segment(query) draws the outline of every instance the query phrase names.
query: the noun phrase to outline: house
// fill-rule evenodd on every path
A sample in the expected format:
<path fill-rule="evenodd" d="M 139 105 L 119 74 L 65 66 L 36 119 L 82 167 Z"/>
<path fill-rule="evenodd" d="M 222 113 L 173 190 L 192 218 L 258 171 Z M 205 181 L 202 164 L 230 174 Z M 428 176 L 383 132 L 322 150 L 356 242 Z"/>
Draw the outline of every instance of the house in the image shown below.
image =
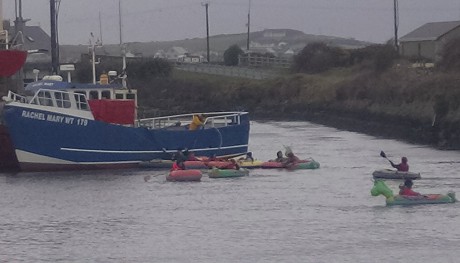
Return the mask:
<path fill-rule="evenodd" d="M 434 22 L 425 24 L 404 36 L 399 39 L 400 45 L 400 54 L 405 57 L 412 57 L 434 61 L 439 61 L 444 45 L 450 40 L 460 37 L 460 21 L 449 21 L 447 22 Z"/>
<path fill-rule="evenodd" d="M 181 56 L 186 54 L 187 52 L 187 50 L 185 48 L 181 47 L 170 47 L 166 52 L 166 58 L 169 60 L 173 61 L 177 61 L 177 59 Z"/>
<path fill-rule="evenodd" d="M 20 34 L 16 34 L 14 26 L 10 26 L 9 22 L 4 23 L 5 30 L 8 30 L 9 34 L 9 41 L 11 46 L 18 46 L 20 48 L 29 52 L 26 62 L 23 68 L 25 82 L 33 80 L 37 77 L 33 70 L 39 70 L 38 77 L 42 77 L 50 74 L 51 66 L 51 37 L 39 26 L 24 26 L 22 35 Z"/>

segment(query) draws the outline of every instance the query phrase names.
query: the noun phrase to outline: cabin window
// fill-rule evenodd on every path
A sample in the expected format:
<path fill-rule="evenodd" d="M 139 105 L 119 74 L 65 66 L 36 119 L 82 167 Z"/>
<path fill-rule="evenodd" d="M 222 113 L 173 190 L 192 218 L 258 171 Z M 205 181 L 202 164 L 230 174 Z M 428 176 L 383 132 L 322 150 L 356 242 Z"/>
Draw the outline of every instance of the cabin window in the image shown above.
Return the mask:
<path fill-rule="evenodd" d="M 136 96 L 134 93 L 129 93 L 127 94 L 126 95 L 126 99 L 128 99 L 135 100 Z"/>
<path fill-rule="evenodd" d="M 87 110 L 88 108 L 86 101 L 85 92 L 76 92 L 74 95 L 77 106 L 78 109 Z"/>
<path fill-rule="evenodd" d="M 89 94 L 89 99 L 99 99 L 99 96 L 98 91 L 90 91 Z"/>
<path fill-rule="evenodd" d="M 119 100 L 125 99 L 124 98 L 123 94 L 117 94 L 116 93 L 115 98 Z"/>
<path fill-rule="evenodd" d="M 39 101 L 39 105 L 48 106 L 53 106 L 53 103 L 50 92 L 48 91 L 39 91 L 38 95 L 37 96 Z"/>
<path fill-rule="evenodd" d="M 111 98 L 110 93 L 110 91 L 102 91 L 101 94 L 101 98 L 104 99 L 109 99 Z"/>
<path fill-rule="evenodd" d="M 70 98 L 68 93 L 62 93 L 58 92 L 56 93 L 55 94 L 55 98 L 57 106 L 57 107 L 64 108 L 70 108 L 71 106 Z"/>

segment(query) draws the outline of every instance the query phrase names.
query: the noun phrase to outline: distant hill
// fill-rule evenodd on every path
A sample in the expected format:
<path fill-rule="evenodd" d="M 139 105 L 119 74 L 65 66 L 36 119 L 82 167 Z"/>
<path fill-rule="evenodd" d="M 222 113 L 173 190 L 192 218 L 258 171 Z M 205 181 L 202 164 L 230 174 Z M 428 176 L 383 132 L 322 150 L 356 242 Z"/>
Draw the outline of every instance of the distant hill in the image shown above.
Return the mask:
<path fill-rule="evenodd" d="M 306 34 L 298 30 L 284 29 L 269 29 L 250 33 L 251 49 L 257 50 L 272 49 L 278 52 L 282 52 L 288 50 L 292 50 L 295 54 L 310 42 L 324 42 L 330 45 L 348 48 L 357 48 L 372 44 L 368 42 L 360 41 L 353 39 L 319 35 Z M 159 51 L 166 51 L 173 47 L 181 47 L 186 49 L 189 53 L 202 55 L 206 54 L 206 37 L 171 41 L 139 42 L 134 42 L 126 43 L 129 51 L 132 55 L 146 57 L 152 57 Z M 221 57 L 224 51 L 231 45 L 236 44 L 240 46 L 243 50 L 246 49 L 247 37 L 245 32 L 240 34 L 225 34 L 210 36 L 210 49 L 213 54 Z M 62 62 L 74 62 L 79 61 L 82 53 L 87 53 L 89 48 L 85 45 L 61 45 L 60 50 Z M 120 45 L 105 45 L 101 48 L 97 50 L 98 54 L 119 56 L 120 52 Z"/>

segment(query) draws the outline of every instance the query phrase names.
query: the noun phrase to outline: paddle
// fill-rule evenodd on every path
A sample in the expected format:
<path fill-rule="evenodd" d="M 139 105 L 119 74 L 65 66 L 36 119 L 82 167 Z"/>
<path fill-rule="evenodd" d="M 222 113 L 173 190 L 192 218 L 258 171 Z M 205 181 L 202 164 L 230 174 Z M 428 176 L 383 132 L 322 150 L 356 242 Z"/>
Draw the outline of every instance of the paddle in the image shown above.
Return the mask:
<path fill-rule="evenodd" d="M 386 159 L 391 163 L 392 163 L 392 161 L 388 159 L 384 151 L 381 151 L 380 154 L 380 156 Z"/>

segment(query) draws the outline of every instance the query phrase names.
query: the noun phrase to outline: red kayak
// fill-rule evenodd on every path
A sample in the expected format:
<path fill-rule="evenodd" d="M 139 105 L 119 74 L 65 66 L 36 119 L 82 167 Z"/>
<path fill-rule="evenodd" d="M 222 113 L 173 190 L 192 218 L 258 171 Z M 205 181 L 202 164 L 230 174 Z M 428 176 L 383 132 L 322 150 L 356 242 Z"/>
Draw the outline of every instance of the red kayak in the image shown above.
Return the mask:
<path fill-rule="evenodd" d="M 167 177 L 166 178 L 167 181 L 200 181 L 202 177 L 202 174 L 200 170 L 177 170 L 175 171 L 171 171 Z"/>

